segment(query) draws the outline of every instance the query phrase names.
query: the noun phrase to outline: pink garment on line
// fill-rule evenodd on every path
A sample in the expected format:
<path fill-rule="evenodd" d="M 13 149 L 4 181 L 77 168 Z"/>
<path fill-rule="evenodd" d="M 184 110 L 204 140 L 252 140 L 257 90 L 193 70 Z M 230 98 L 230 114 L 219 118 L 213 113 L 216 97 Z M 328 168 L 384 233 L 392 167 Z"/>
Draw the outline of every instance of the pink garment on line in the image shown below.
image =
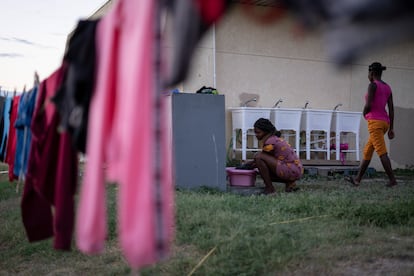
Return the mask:
<path fill-rule="evenodd" d="M 97 48 L 97 81 L 90 108 L 86 154 L 87 158 L 83 183 L 81 189 L 77 217 L 77 247 L 85 253 L 98 253 L 103 250 L 107 232 L 104 164 L 108 165 L 107 179 L 119 183 L 118 200 L 119 236 L 121 248 L 130 266 L 136 269 L 158 261 L 163 251 L 167 251 L 173 237 L 174 218 L 171 144 L 165 103 L 159 112 L 154 101 L 155 86 L 154 63 L 154 1 L 118 0 L 98 25 L 96 42 Z M 155 141 L 154 118 L 161 115 L 162 129 L 160 144 Z M 156 177 L 155 165 L 162 167 L 159 176 L 161 185 L 158 196 L 156 192 Z M 155 164 L 154 147 L 160 147 L 163 162 Z"/>

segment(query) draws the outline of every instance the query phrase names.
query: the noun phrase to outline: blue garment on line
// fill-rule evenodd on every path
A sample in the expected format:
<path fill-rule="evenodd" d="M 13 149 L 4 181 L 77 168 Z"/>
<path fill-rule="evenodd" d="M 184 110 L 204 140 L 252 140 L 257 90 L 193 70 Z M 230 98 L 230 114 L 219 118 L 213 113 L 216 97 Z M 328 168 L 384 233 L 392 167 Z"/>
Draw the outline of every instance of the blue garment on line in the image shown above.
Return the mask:
<path fill-rule="evenodd" d="M 6 97 L 3 110 L 3 115 L 4 127 L 1 140 L 0 153 L 2 153 L 4 152 L 3 160 L 5 160 L 6 156 L 5 155 L 5 148 L 7 145 L 7 139 L 9 131 L 10 123 L 10 113 L 12 102 L 12 97 Z"/>
<path fill-rule="evenodd" d="M 28 157 L 30 149 L 31 135 L 31 131 L 30 127 L 36 101 L 37 91 L 37 87 L 35 87 L 28 92 L 23 93 L 21 96 L 18 108 L 18 114 L 15 122 L 16 134 L 17 139 L 16 144 L 14 167 L 13 173 L 20 178 L 21 176 L 25 176 L 27 171 L 27 165 Z"/>

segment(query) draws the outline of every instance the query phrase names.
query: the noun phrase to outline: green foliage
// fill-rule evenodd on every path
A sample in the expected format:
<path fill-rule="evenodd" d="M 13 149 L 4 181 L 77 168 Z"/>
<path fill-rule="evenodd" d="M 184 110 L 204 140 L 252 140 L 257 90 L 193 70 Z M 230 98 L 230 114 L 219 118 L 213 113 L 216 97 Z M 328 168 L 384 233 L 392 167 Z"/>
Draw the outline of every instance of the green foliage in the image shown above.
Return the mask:
<path fill-rule="evenodd" d="M 396 175 L 409 176 L 414 176 L 414 168 L 407 168 L 405 169 L 395 169 L 394 171 Z"/>
<path fill-rule="evenodd" d="M 226 167 L 236 167 L 240 165 L 241 165 L 241 161 L 237 159 L 238 160 L 234 159 L 230 159 L 228 158 L 226 162 Z"/>

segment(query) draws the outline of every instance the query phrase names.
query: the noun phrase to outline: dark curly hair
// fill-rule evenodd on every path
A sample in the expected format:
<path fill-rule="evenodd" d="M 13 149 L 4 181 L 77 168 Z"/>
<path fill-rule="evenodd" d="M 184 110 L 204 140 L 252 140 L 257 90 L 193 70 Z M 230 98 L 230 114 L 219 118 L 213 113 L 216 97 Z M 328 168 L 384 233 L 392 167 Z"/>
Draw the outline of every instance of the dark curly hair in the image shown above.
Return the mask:
<path fill-rule="evenodd" d="M 377 62 L 373 62 L 370 66 L 369 64 L 369 68 L 368 68 L 370 72 L 373 72 L 378 74 L 382 74 L 382 72 L 386 70 L 386 67 L 381 64 L 382 63 Z"/>
<path fill-rule="evenodd" d="M 265 132 L 266 133 L 270 133 L 275 135 L 279 137 L 281 136 L 281 132 L 277 130 L 270 120 L 264 118 L 260 118 L 255 122 L 254 127 L 259 129 Z"/>

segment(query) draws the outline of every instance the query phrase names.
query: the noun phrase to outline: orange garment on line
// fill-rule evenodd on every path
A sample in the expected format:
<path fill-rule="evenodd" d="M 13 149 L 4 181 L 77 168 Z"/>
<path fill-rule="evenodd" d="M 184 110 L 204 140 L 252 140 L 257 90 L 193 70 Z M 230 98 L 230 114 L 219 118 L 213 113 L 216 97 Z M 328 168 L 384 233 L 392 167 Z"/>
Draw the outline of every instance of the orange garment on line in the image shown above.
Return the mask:
<path fill-rule="evenodd" d="M 387 151 L 384 136 L 387 132 L 389 128 L 389 124 L 387 122 L 380 120 L 367 120 L 368 126 L 369 137 L 367 142 L 364 148 L 363 155 L 363 160 L 371 160 L 373 155 L 374 151 L 380 156 L 388 152 Z"/>

